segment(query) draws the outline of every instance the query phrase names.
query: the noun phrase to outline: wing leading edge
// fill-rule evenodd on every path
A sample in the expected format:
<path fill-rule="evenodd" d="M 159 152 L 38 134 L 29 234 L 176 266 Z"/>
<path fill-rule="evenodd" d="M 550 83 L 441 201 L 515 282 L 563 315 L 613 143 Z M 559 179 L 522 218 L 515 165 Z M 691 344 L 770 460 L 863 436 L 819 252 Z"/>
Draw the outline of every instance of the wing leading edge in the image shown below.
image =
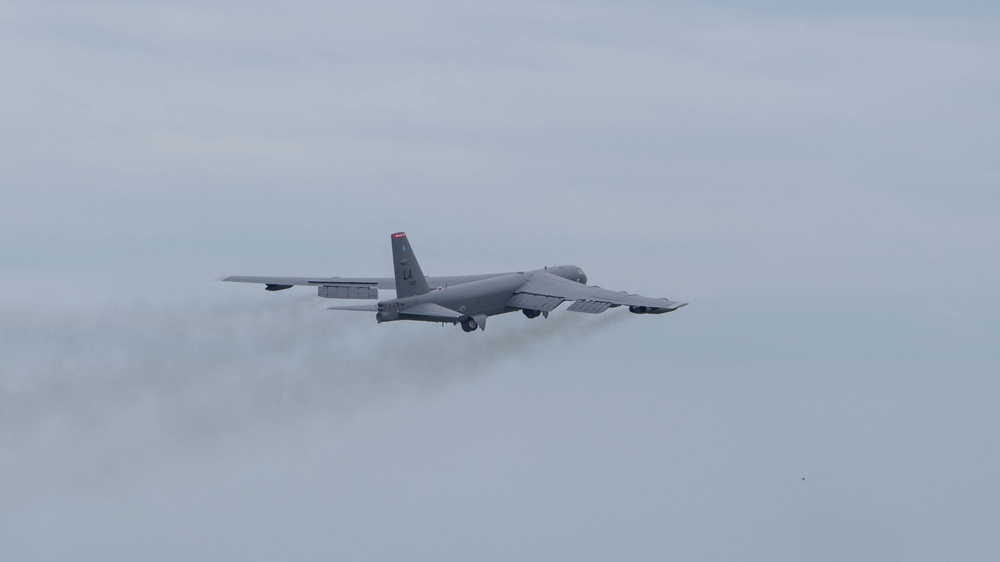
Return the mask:
<path fill-rule="evenodd" d="M 224 276 L 217 278 L 217 281 L 249 283 L 260 283 L 269 286 L 288 288 L 295 286 L 351 285 L 374 287 L 381 289 L 395 289 L 394 279 L 386 277 L 352 278 L 348 277 L 282 277 L 260 276 Z"/>
<path fill-rule="evenodd" d="M 216 281 L 264 284 L 266 289 L 272 291 L 288 289 L 294 286 L 346 286 L 369 287 L 388 290 L 396 290 L 395 279 L 388 277 L 288 277 L 266 276 L 236 276 L 220 276 Z M 430 276 L 426 278 L 429 286 L 435 288 L 453 286 L 508 275 L 509 273 L 485 274 L 457 276 Z"/>

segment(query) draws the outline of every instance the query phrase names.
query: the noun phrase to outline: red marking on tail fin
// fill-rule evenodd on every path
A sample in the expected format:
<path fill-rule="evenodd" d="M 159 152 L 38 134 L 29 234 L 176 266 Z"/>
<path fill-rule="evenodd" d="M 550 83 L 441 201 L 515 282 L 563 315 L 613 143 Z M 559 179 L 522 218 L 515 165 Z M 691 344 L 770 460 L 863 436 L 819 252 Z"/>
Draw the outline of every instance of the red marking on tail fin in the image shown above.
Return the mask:
<path fill-rule="evenodd" d="M 400 232 L 392 234 L 392 238 L 397 238 L 404 237 L 406 236 L 405 232 Z"/>

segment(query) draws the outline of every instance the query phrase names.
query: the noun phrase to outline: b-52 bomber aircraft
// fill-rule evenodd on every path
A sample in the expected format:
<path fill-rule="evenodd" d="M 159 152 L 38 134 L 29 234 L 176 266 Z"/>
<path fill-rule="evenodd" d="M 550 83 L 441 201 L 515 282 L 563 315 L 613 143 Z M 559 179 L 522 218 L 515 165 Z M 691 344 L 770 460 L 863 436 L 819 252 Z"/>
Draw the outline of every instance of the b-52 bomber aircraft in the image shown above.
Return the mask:
<path fill-rule="evenodd" d="M 586 285 L 587 277 L 581 268 L 573 265 L 550 267 L 529 271 L 459 276 L 425 277 L 404 232 L 391 234 L 392 251 L 395 277 L 286 277 L 236 276 L 220 277 L 220 281 L 252 283 L 263 283 L 267 291 L 281 291 L 298 285 L 317 286 L 319 297 L 345 299 L 378 299 L 378 289 L 395 290 L 397 297 L 374 304 L 329 307 L 330 310 L 374 312 L 377 322 L 408 320 L 460 324 L 465 332 L 485 329 L 487 317 L 519 310 L 528 318 L 546 316 L 565 301 L 575 301 L 567 308 L 571 311 L 595 314 L 624 305 L 634 314 L 661 314 L 673 311 L 688 304 L 661 298 L 653 298 Z"/>

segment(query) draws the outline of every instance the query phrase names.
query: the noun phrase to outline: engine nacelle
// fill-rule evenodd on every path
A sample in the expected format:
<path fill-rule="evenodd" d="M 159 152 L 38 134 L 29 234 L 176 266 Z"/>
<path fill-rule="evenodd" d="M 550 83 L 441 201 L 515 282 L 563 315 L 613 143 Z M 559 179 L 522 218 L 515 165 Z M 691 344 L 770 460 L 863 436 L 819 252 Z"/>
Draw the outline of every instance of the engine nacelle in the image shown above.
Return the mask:
<path fill-rule="evenodd" d="M 379 323 L 391 321 L 395 321 L 400 319 L 398 308 L 394 305 L 393 301 L 385 301 L 377 303 L 376 321 Z"/>
<path fill-rule="evenodd" d="M 663 314 L 671 311 L 675 308 L 660 307 L 638 306 L 630 306 L 629 311 L 635 314 Z"/>

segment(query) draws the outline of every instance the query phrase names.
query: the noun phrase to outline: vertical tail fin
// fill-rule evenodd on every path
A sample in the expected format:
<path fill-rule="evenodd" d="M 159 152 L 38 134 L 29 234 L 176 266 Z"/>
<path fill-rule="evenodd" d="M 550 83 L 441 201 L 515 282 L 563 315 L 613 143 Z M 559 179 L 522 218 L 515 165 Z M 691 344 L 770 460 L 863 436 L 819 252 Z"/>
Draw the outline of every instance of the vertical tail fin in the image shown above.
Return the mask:
<path fill-rule="evenodd" d="M 404 232 L 399 232 L 391 235 L 393 259 L 394 265 L 396 290 L 398 298 L 419 295 L 429 292 L 428 284 Z"/>

